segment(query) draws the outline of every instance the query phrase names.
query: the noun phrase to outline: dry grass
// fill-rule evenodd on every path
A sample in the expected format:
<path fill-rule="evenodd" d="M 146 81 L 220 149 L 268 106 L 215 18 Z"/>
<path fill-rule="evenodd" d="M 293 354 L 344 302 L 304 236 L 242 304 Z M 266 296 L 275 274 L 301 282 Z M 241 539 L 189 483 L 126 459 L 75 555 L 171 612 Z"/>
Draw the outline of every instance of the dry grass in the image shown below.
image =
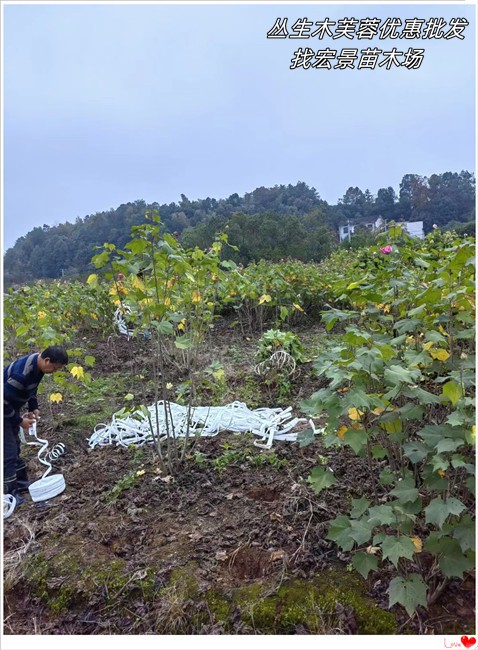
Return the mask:
<path fill-rule="evenodd" d="M 24 519 L 17 516 L 10 520 L 5 524 L 5 536 L 14 541 L 15 546 L 4 553 L 3 561 L 4 575 L 4 593 L 10 590 L 23 578 L 23 565 L 25 557 L 29 550 L 31 545 L 35 539 L 35 533 L 34 524 L 28 518 Z"/>

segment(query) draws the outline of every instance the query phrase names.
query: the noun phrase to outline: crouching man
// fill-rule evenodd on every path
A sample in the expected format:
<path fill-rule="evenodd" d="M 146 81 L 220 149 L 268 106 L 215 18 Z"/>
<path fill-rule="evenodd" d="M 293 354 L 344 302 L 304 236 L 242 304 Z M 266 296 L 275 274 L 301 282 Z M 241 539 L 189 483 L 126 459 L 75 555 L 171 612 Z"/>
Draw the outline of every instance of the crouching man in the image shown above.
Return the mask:
<path fill-rule="evenodd" d="M 4 462 L 3 467 L 4 494 L 12 494 L 15 498 L 18 505 L 26 500 L 19 493 L 27 491 L 30 484 L 27 473 L 26 463 L 20 456 L 19 426 L 27 432 L 40 415 L 37 398 L 37 388 L 44 375 L 53 373 L 63 368 L 68 362 L 68 356 L 66 351 L 62 346 L 50 346 L 41 353 L 35 353 L 21 357 L 4 368 L 3 415 L 4 430 L 3 439 Z M 20 411 L 28 403 L 29 412 L 25 415 L 21 416 Z"/>

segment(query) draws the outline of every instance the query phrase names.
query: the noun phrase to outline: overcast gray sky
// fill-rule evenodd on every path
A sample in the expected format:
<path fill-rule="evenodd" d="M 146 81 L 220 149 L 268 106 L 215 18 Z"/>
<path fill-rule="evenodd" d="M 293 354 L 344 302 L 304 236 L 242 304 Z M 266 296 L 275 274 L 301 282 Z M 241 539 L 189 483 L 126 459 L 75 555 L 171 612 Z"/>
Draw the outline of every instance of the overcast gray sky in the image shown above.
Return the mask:
<path fill-rule="evenodd" d="M 139 199 L 164 203 L 180 200 L 181 192 L 191 199 L 242 194 L 258 187 L 306 181 L 329 203 L 335 203 L 351 185 L 376 193 L 380 187 L 398 187 L 404 173 L 428 174 L 475 169 L 475 7 L 468 5 L 380 4 L 252 5 L 41 5 L 4 5 L 4 110 L 4 251 L 34 227 L 61 223 Z M 277 18 L 287 17 L 288 34 L 297 19 L 307 17 L 309 21 L 378 18 L 424 19 L 444 17 L 448 28 L 452 17 L 469 20 L 463 39 L 356 39 L 338 38 L 266 39 Z M 289 68 L 296 49 L 308 47 L 312 50 L 358 48 L 376 47 L 383 51 L 425 48 L 424 59 L 419 69 L 398 68 L 348 69 Z"/>

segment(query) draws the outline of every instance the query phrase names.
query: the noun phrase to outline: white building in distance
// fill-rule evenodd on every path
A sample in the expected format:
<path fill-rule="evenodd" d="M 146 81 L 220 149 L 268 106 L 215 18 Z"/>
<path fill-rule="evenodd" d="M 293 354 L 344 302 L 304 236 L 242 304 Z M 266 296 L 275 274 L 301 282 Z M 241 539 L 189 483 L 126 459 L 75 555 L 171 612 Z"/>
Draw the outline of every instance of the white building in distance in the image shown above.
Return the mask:
<path fill-rule="evenodd" d="M 366 228 L 374 232 L 381 230 L 385 225 L 385 223 L 381 217 L 378 217 L 376 221 L 363 223 L 352 224 L 349 222 L 345 225 L 339 226 L 339 232 L 340 242 L 349 239 L 354 232 L 356 228 Z M 414 222 L 401 222 L 396 224 L 405 229 L 411 237 L 424 238 L 423 221 L 416 221 Z"/>

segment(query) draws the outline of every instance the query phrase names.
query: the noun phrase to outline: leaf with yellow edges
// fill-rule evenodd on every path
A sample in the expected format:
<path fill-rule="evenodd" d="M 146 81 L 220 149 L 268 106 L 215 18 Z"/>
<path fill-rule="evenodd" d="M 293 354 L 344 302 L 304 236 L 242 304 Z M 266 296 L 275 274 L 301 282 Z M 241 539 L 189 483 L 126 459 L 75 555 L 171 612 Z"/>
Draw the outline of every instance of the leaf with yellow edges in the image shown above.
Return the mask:
<path fill-rule="evenodd" d="M 267 294 L 263 294 L 259 299 L 259 304 L 263 304 L 265 302 L 269 302 L 272 300 L 271 296 Z"/>

